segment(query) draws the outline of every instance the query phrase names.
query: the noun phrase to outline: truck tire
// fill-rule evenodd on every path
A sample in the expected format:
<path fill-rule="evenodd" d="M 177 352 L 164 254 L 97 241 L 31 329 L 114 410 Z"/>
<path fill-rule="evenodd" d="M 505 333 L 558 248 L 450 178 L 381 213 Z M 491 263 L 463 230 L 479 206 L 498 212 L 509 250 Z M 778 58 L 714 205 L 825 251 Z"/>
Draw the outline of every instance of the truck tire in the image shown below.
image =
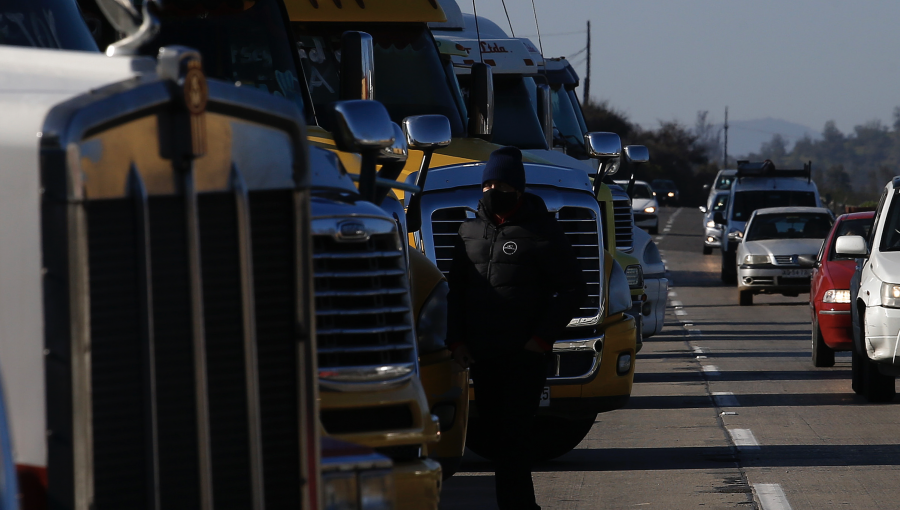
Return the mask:
<path fill-rule="evenodd" d="M 815 318 L 812 323 L 812 359 L 814 367 L 833 367 L 835 363 L 835 357 L 834 350 L 828 347 L 825 343 L 820 329 L 818 325 L 818 321 Z"/>
<path fill-rule="evenodd" d="M 547 461 L 563 455 L 576 447 L 586 436 L 595 422 L 595 417 L 572 420 L 553 416 L 537 416 L 535 420 L 532 431 L 532 459 L 536 461 Z M 488 438 L 478 418 L 470 417 L 467 430 L 466 447 L 474 453 L 488 460 L 496 460 L 498 441 L 494 438 Z"/>
<path fill-rule="evenodd" d="M 739 306 L 753 306 L 753 292 L 750 290 L 739 290 Z"/>
<path fill-rule="evenodd" d="M 722 250 L 722 256 L 721 279 L 725 284 L 733 285 L 737 283 L 736 253 L 729 250 Z"/>

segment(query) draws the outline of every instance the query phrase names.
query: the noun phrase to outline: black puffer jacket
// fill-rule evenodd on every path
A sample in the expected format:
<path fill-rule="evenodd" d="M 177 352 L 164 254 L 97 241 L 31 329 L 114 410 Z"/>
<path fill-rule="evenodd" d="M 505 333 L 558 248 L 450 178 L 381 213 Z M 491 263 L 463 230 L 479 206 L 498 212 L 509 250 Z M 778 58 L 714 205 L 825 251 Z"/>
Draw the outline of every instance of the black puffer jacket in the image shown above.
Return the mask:
<path fill-rule="evenodd" d="M 563 231 L 540 197 L 526 192 L 521 208 L 506 222 L 497 226 L 481 202 L 476 218 L 465 222 L 460 228 L 449 276 L 448 317 L 448 341 L 465 343 L 476 360 L 499 357 L 510 351 L 522 348 L 535 334 L 550 345 L 557 338 L 585 300 L 585 284 L 579 263 Z"/>

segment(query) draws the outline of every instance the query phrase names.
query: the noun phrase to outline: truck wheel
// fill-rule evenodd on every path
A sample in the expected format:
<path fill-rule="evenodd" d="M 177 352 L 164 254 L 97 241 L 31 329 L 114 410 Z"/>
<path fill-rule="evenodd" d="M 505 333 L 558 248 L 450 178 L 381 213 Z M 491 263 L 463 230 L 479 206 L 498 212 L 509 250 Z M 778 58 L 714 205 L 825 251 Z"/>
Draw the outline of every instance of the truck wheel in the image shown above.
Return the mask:
<path fill-rule="evenodd" d="M 703 249 L 703 253 L 704 255 L 708 255 L 712 254 L 713 249 L 711 248 L 713 247 L 704 246 Z"/>
<path fill-rule="evenodd" d="M 573 420 L 552 416 L 537 416 L 533 425 L 532 458 L 536 461 L 544 461 L 556 458 L 574 449 L 586 436 L 595 422 L 595 417 Z M 472 452 L 488 460 L 496 460 L 498 441 L 487 437 L 477 418 L 470 417 L 467 430 L 466 445 Z"/>
<path fill-rule="evenodd" d="M 533 430 L 534 440 L 534 461 L 547 461 L 561 456 L 577 447 L 588 434 L 596 420 L 596 416 L 589 418 L 582 418 L 573 420 L 552 416 L 538 416 L 535 420 Z"/>
<path fill-rule="evenodd" d="M 730 284 L 732 285 L 737 283 L 736 254 L 735 252 L 723 250 L 722 255 L 721 280 L 726 284 Z"/>
<path fill-rule="evenodd" d="M 753 306 L 753 292 L 749 290 L 739 290 L 739 306 Z"/>
<path fill-rule="evenodd" d="M 862 377 L 862 360 L 860 355 L 854 347 L 851 352 L 851 386 L 855 394 L 862 394 L 864 385 Z"/>
<path fill-rule="evenodd" d="M 814 367 L 833 367 L 835 363 L 835 356 L 834 351 L 826 345 L 816 319 L 812 321 L 812 359 Z"/>

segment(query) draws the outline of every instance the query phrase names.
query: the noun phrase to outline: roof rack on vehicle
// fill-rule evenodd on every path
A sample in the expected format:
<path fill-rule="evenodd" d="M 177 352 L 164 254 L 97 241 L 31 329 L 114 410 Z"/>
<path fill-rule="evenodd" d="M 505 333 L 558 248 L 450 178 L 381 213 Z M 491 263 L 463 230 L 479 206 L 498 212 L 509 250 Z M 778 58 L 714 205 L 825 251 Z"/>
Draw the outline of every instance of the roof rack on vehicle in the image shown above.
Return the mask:
<path fill-rule="evenodd" d="M 737 170 L 736 177 L 740 183 L 741 177 L 795 177 L 806 178 L 808 182 L 811 182 L 811 169 L 812 165 L 811 161 L 805 163 L 803 169 L 777 169 L 771 160 L 767 160 L 760 162 L 752 162 L 745 160 L 737 161 Z"/>

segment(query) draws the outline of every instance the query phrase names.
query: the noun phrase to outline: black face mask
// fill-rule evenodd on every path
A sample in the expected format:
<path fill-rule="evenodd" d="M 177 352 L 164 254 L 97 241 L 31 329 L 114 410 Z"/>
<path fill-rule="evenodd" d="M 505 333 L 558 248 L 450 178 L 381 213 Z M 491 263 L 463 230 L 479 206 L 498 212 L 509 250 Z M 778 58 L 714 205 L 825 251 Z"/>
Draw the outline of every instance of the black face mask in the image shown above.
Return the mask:
<path fill-rule="evenodd" d="M 483 197 L 482 201 L 487 210 L 492 213 L 501 215 L 509 212 L 515 207 L 518 201 L 518 191 L 512 191 L 506 192 L 495 189 L 490 189 L 483 192 Z"/>

